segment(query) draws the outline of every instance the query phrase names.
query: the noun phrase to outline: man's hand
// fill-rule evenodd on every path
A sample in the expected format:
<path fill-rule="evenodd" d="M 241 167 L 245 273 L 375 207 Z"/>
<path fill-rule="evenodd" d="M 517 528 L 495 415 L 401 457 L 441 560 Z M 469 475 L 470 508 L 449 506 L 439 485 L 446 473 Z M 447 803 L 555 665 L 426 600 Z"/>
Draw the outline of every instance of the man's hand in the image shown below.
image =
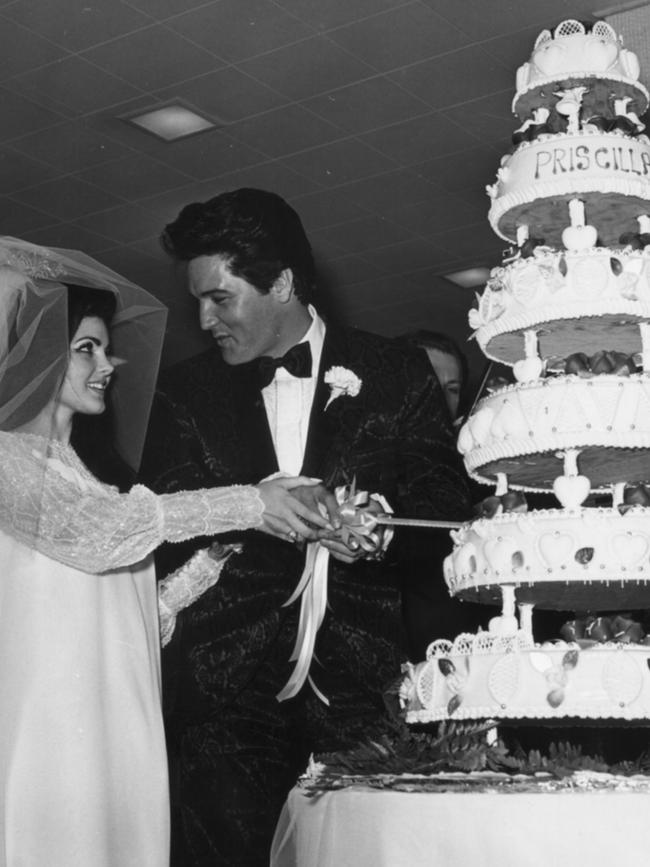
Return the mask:
<path fill-rule="evenodd" d="M 366 553 L 354 540 L 347 546 L 341 539 L 329 538 L 322 538 L 319 543 L 328 550 L 333 558 L 347 564 L 351 564 L 366 557 Z"/>

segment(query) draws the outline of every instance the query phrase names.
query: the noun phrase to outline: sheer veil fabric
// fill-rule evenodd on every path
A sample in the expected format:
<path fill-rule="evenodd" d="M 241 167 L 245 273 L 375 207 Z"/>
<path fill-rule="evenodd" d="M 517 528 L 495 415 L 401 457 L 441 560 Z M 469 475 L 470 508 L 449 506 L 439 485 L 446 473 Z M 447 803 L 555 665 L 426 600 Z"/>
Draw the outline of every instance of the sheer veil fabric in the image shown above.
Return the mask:
<path fill-rule="evenodd" d="M 116 297 L 117 307 L 111 328 L 112 355 L 119 361 L 110 392 L 116 446 L 121 456 L 132 469 L 138 469 L 157 376 L 168 311 L 164 305 L 147 292 L 81 252 L 37 246 L 13 237 L 0 237 L 0 430 L 9 431 L 20 427 L 36 416 L 60 385 L 67 363 L 69 344 L 67 332 L 67 302 L 66 283 L 111 291 Z M 129 365 L 129 376 L 120 376 L 120 367 L 123 362 Z"/>

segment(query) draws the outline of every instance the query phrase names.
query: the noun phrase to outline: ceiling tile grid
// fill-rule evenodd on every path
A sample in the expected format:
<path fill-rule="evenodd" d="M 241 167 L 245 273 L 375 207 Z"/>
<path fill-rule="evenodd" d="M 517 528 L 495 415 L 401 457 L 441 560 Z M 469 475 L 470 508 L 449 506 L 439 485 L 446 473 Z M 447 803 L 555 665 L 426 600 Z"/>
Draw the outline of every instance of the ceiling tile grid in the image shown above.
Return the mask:
<path fill-rule="evenodd" d="M 272 189 L 289 199 L 303 216 L 326 284 L 345 319 L 387 333 L 399 333 L 414 323 L 446 321 L 457 336 L 467 328 L 460 308 L 470 303 L 472 293 L 459 294 L 441 275 L 467 266 L 498 264 L 504 243 L 488 227 L 486 185 L 491 183 L 516 123 L 510 111 L 517 66 L 525 60 L 539 31 L 567 17 L 590 18 L 593 7 L 584 0 L 321 0 L 121 0 L 92 4 L 84 0 L 0 0 L 0 196 L 3 205 L 0 230 L 42 243 L 82 248 L 143 283 L 175 308 L 166 357 L 175 358 L 194 352 L 200 344 L 192 304 L 156 239 L 184 205 L 242 185 Z M 176 99 L 204 114 L 217 125 L 208 132 L 166 144 L 127 122 L 132 113 Z"/>

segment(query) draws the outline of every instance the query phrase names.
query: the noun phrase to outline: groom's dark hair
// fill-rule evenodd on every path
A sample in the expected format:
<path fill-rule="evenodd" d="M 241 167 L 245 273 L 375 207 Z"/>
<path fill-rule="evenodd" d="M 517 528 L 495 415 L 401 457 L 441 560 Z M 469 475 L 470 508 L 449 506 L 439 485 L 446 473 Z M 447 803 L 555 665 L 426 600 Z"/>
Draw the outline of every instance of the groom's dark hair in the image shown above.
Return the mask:
<path fill-rule="evenodd" d="M 259 189 L 243 188 L 221 194 L 205 202 L 192 203 L 183 208 L 175 221 L 166 226 L 161 237 L 162 246 L 175 259 L 188 261 L 200 256 L 220 255 L 226 259 L 233 274 L 244 279 L 263 293 L 267 293 L 284 269 L 290 268 L 293 274 L 296 296 L 304 305 L 311 302 L 315 292 L 315 268 L 312 250 L 299 216 L 293 208 L 277 194 Z"/>

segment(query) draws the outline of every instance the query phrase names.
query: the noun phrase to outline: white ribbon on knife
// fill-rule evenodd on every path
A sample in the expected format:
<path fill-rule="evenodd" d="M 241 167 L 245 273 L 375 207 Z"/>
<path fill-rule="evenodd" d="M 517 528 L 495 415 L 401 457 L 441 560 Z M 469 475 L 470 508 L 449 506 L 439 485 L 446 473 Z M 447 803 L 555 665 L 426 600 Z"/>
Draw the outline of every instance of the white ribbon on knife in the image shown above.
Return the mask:
<path fill-rule="evenodd" d="M 284 604 L 285 608 L 301 598 L 301 606 L 297 636 L 290 660 L 296 664 L 288 682 L 276 697 L 280 701 L 295 697 L 307 680 L 320 700 L 329 705 L 328 699 L 318 689 L 309 673 L 314 651 L 317 633 L 324 619 L 327 606 L 329 551 L 318 542 L 312 542 L 307 545 L 305 565 L 297 586 L 290 598 Z M 382 533 L 377 531 L 377 516 L 368 511 L 372 504 L 378 504 L 385 515 L 389 515 L 392 511 L 386 500 L 379 494 L 371 494 L 361 491 L 357 492 L 354 482 L 351 486 L 342 486 L 335 489 L 342 526 L 339 532 L 342 541 L 347 544 L 354 540 L 370 557 L 383 553 L 392 539 L 393 531 L 390 527 Z"/>

